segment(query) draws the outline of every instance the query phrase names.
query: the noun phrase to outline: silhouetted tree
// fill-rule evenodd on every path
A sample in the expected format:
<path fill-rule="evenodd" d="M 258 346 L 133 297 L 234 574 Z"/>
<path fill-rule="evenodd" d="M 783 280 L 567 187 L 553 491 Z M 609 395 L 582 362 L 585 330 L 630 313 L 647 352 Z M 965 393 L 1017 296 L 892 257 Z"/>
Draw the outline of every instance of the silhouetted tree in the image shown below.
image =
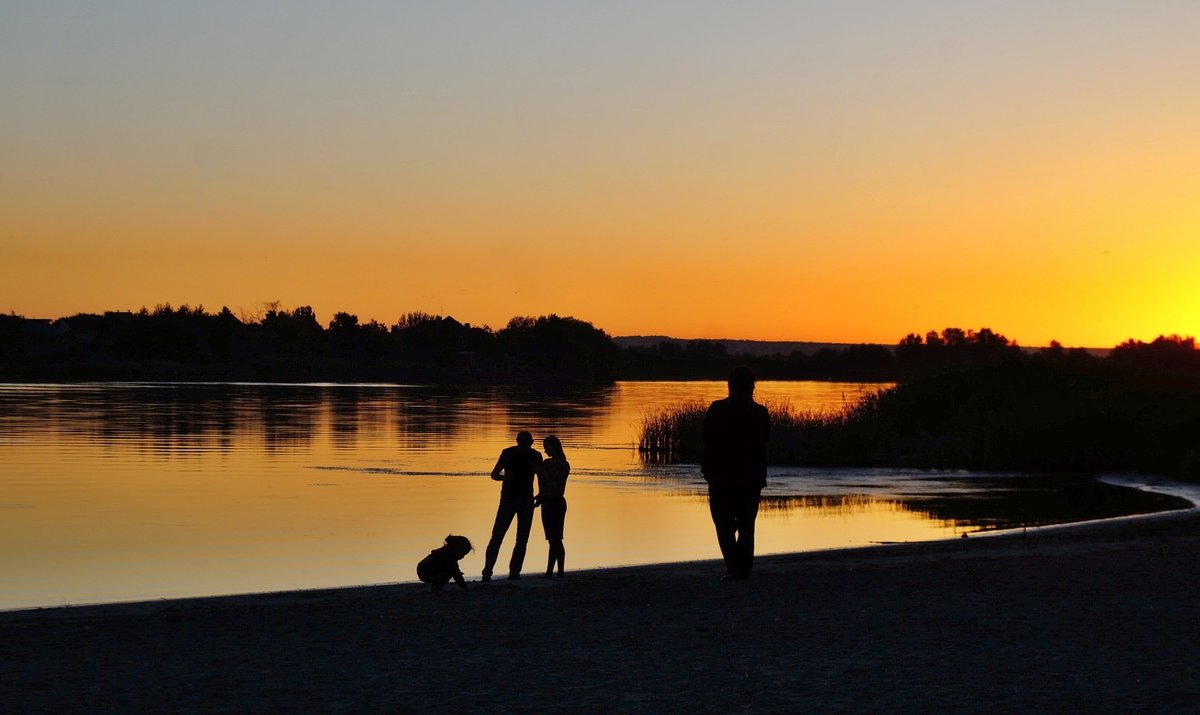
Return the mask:
<path fill-rule="evenodd" d="M 1130 339 L 1116 346 L 1110 354 L 1109 360 L 1116 364 L 1144 370 L 1153 370 L 1194 375 L 1200 375 L 1200 352 L 1197 348 L 1194 337 L 1184 337 L 1177 335 L 1165 336 L 1161 335 L 1149 343 Z"/>
<path fill-rule="evenodd" d="M 948 370 L 975 367 L 1020 359 L 1023 355 L 1019 345 L 986 327 L 979 331 L 947 328 L 940 332 L 929 331 L 923 339 L 915 333 L 910 333 L 897 344 L 895 354 L 897 364 L 902 373 L 909 376 L 934 374 Z"/>
<path fill-rule="evenodd" d="M 261 323 L 261 328 L 273 352 L 278 355 L 311 355 L 320 351 L 322 347 L 323 332 L 310 306 L 301 306 L 289 311 L 273 308 L 267 311 Z"/>
<path fill-rule="evenodd" d="M 234 357 L 234 352 L 243 346 L 246 336 L 246 327 L 243 323 L 227 306 L 223 306 L 219 313 L 206 320 L 208 339 L 212 355 L 216 360 L 227 361 Z"/>
<path fill-rule="evenodd" d="M 515 317 L 497 335 L 512 370 L 528 379 L 559 381 L 607 382 L 612 380 L 618 349 L 609 336 L 589 323 L 572 318 L 550 315 L 538 317 Z"/>
<path fill-rule="evenodd" d="M 355 355 L 362 351 L 361 331 L 358 316 L 344 312 L 337 312 L 330 322 L 327 335 L 335 352 L 345 355 Z"/>
<path fill-rule="evenodd" d="M 418 312 L 403 315 L 392 329 L 392 334 L 396 338 L 400 353 L 405 359 L 445 366 L 480 359 L 489 351 L 491 336 L 490 331 L 464 324 L 449 316 L 444 317 Z"/>

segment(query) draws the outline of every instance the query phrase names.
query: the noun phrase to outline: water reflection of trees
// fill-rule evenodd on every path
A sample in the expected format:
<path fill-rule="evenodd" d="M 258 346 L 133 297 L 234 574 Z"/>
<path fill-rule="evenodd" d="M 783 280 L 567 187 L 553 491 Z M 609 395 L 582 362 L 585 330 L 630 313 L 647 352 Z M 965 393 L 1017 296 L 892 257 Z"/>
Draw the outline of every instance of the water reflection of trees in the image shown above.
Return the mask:
<path fill-rule="evenodd" d="M 464 414 L 483 415 L 495 408 L 486 398 L 487 390 L 421 387 L 406 391 L 402 399 L 394 399 L 390 405 L 393 422 L 393 437 L 398 447 L 405 450 L 426 451 L 445 447 L 455 441 L 467 429 L 472 420 L 464 419 Z"/>
<path fill-rule="evenodd" d="M 33 434 L 41 432 L 111 447 L 122 446 L 165 456 L 208 451 L 227 452 L 239 446 L 260 442 L 265 450 L 307 448 L 325 433 L 336 450 L 353 450 L 363 442 L 392 441 L 399 450 L 435 450 L 485 433 L 490 440 L 498 424 L 507 432 L 526 429 L 539 434 L 556 430 L 581 438 L 589 436 L 606 410 L 611 409 L 612 388 L 550 392 L 508 387 L 423 387 L 397 386 L 203 384 L 66 386 L 0 388 L 0 428 L 7 434 Z"/>
<path fill-rule="evenodd" d="M 585 443 L 593 444 L 605 418 L 611 411 L 617 391 L 613 385 L 570 389 L 540 390 L 522 387 L 506 387 L 499 390 L 499 404 L 503 405 L 503 420 L 512 435 L 521 430 L 529 430 L 538 437 L 554 433 L 567 445 Z"/>
<path fill-rule="evenodd" d="M 302 390 L 279 390 L 265 396 L 262 387 L 229 385 L 113 385 L 107 386 L 59 386 L 37 390 L 0 391 L 0 410 L 11 416 L 4 429 L 27 434 L 50 432 L 62 438 L 92 442 L 107 447 L 123 446 L 164 456 L 209 451 L 227 452 L 260 434 L 267 449 L 308 445 L 315 429 L 314 407 L 319 401 Z"/>
<path fill-rule="evenodd" d="M 395 400 L 391 405 L 397 443 L 403 449 L 424 450 L 441 448 L 455 441 L 483 437 L 494 438 L 492 431 L 499 427 L 507 439 L 523 429 L 539 436 L 554 432 L 569 443 L 591 439 L 602 418 L 611 407 L 614 391 L 612 387 L 541 389 L 517 386 L 463 387 L 432 387 L 409 388 L 402 399 Z"/>
<path fill-rule="evenodd" d="M 347 450 L 355 448 L 359 429 L 360 415 L 364 408 L 357 385 L 343 388 L 331 387 L 324 387 L 324 401 L 328 406 L 328 424 L 331 441 L 336 449 Z"/>
<path fill-rule="evenodd" d="M 198 452 L 203 450 L 228 451 L 236 441 L 239 428 L 239 411 L 233 396 L 198 388 L 167 388 L 147 386 L 99 387 L 67 387 L 27 397 L 37 413 L 35 418 L 22 420 L 17 429 L 26 430 L 50 429 L 63 437 L 94 442 L 107 446 L 130 445 L 139 450 L 161 455 Z M 7 394 L 0 398 L 0 409 L 10 408 Z"/>
<path fill-rule="evenodd" d="M 263 434 L 265 447 L 268 451 L 284 448 L 300 448 L 308 446 L 312 441 L 317 422 L 315 418 L 323 401 L 322 396 L 314 391 L 297 391 L 284 397 L 275 399 L 260 399 L 258 403 L 259 425 Z"/>

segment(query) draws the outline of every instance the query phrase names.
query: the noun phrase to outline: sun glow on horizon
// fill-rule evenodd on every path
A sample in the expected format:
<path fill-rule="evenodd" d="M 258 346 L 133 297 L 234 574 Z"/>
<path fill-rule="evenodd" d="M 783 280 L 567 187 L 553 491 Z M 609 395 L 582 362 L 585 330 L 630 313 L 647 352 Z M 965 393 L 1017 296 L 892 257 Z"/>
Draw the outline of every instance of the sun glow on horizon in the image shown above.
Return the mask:
<path fill-rule="evenodd" d="M 0 311 L 44 317 L 185 303 L 252 313 L 267 301 L 313 306 L 323 324 L 340 310 L 388 324 L 417 309 L 499 328 L 516 315 L 569 314 L 617 335 L 893 343 L 911 331 L 989 327 L 1021 343 L 1109 347 L 1130 338 L 1200 333 L 1196 266 L 1200 266 L 1200 99 L 1196 94 L 1200 6 L 1191 3 L 977 6 L 931 0 L 898 6 L 881 1 L 850 7 L 804 3 L 748 11 L 704 2 L 639 8 L 478 4 L 468 13 L 440 7 L 292 7 L 277 13 L 257 4 L 62 8 L 49 4 L 0 11 Z"/>

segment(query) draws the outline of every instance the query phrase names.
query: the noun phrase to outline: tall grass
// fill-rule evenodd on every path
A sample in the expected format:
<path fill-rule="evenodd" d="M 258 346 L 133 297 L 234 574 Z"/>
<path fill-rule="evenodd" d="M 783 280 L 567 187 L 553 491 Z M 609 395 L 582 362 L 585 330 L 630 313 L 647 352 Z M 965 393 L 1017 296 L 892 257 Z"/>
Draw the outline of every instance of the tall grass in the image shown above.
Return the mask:
<path fill-rule="evenodd" d="M 1028 361 L 932 375 L 866 396 L 856 403 L 835 411 L 799 410 L 786 403 L 767 404 L 773 425 L 767 460 L 773 464 L 824 466 L 900 466 L 920 468 L 1078 473 L 1135 470 L 1200 481 L 1200 382 L 1193 378 L 1145 373 L 1106 365 L 1075 365 Z M 695 463 L 701 461 L 705 406 L 693 403 L 665 408 L 644 418 L 638 449 L 647 461 Z"/>
<path fill-rule="evenodd" d="M 640 455 L 647 461 L 659 463 L 684 463 L 700 461 L 702 445 L 703 421 L 708 406 L 698 402 L 688 402 L 658 409 L 646 415 L 641 424 L 638 448 Z"/>
<path fill-rule="evenodd" d="M 806 410 L 797 408 L 787 401 L 767 401 L 765 405 L 771 418 L 772 431 L 768 446 L 768 462 L 776 464 L 803 464 L 824 465 L 861 464 L 877 459 L 866 425 L 869 417 L 877 408 L 879 397 L 876 393 L 864 397 L 858 402 L 830 410 Z M 688 402 L 659 409 L 647 415 L 642 421 L 638 446 L 639 453 L 647 461 L 658 463 L 695 463 L 701 460 L 703 448 L 703 423 L 708 405 L 695 402 Z"/>

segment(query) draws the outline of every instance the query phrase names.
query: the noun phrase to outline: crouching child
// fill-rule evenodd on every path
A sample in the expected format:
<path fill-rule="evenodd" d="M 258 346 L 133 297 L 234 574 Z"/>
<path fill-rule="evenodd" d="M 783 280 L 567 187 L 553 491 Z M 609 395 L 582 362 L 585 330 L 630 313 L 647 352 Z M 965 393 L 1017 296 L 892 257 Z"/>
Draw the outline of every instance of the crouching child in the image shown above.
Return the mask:
<path fill-rule="evenodd" d="M 457 563 L 474 549 L 466 536 L 448 535 L 442 547 L 435 549 L 417 564 L 417 575 L 421 582 L 432 584 L 433 592 L 440 592 L 452 578 L 461 588 L 466 589 L 467 585 Z"/>

